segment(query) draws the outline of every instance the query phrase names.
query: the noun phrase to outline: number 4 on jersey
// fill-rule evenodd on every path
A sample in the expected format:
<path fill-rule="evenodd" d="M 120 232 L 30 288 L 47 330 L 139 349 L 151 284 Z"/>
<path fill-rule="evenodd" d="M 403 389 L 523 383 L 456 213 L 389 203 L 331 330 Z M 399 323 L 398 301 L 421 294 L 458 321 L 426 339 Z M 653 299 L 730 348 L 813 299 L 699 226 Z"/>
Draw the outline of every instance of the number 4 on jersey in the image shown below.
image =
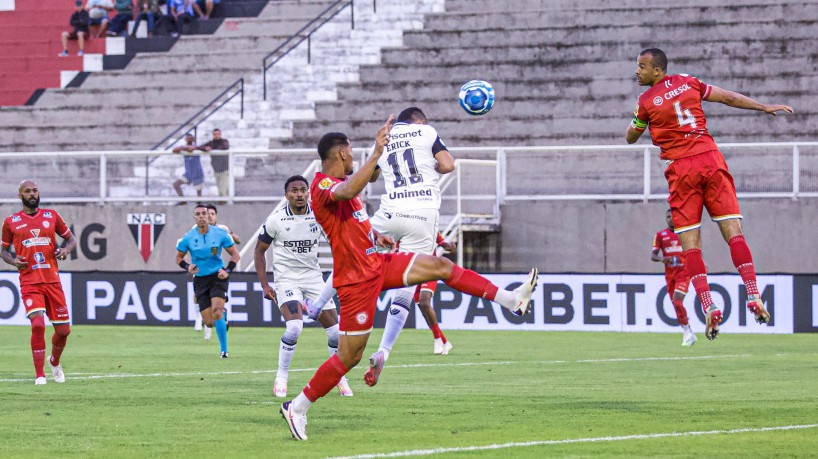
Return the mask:
<path fill-rule="evenodd" d="M 680 128 L 686 125 L 690 125 L 694 130 L 697 126 L 695 118 L 691 113 L 689 109 L 682 109 L 680 101 L 675 101 L 674 106 Z"/>

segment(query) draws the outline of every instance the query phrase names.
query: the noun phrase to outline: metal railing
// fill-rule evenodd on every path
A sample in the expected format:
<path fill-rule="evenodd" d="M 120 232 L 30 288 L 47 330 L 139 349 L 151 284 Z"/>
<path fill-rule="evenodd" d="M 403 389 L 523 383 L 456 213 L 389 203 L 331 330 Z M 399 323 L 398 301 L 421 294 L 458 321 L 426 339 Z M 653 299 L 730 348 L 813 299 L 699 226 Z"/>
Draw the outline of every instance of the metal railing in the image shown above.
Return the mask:
<path fill-rule="evenodd" d="M 244 119 L 244 78 L 239 78 L 213 99 L 201 109 L 164 138 L 155 144 L 151 149 L 154 150 L 164 148 L 174 144 L 183 138 L 187 134 L 192 132 L 197 139 L 197 127 L 235 97 L 240 95 L 240 118 Z"/>
<path fill-rule="evenodd" d="M 328 22 L 347 7 L 350 7 L 351 15 L 351 28 L 355 29 L 354 14 L 354 0 L 338 0 L 330 5 L 275 49 L 263 58 L 262 65 L 262 74 L 263 100 L 267 100 L 267 75 L 270 68 L 306 40 L 307 42 L 307 62 L 311 63 L 311 36 L 322 26 Z"/>
<path fill-rule="evenodd" d="M 497 160 L 499 202 L 518 200 L 599 200 L 642 201 L 667 199 L 667 185 L 662 173 L 666 165 L 659 159 L 656 147 L 632 146 L 543 146 L 539 147 L 500 147 L 454 148 L 450 150 L 456 158 Z M 45 202 L 105 203 L 114 202 L 161 202 L 174 203 L 193 198 L 176 196 L 170 184 L 184 168 L 180 156 L 165 151 L 134 151 L 19 152 L 0 154 L 0 168 L 12 179 L 0 184 L 0 202 L 17 202 L 17 182 L 35 171 Z M 800 199 L 818 197 L 818 142 L 788 142 L 782 143 L 720 144 L 734 177 L 739 198 Z M 239 202 L 249 201 L 268 202 L 281 200 L 284 194 L 271 195 L 270 190 L 278 190 L 285 179 L 295 171 L 304 171 L 316 158 L 315 149 L 288 149 L 257 151 L 235 150 L 201 153 L 206 178 L 205 198 L 209 200 Z M 214 185 L 206 158 L 215 155 L 228 155 L 231 188 L 227 196 L 211 196 Z M 375 183 L 366 191 L 374 196 L 382 193 L 382 184 Z M 151 181 L 150 193 L 145 193 L 144 184 L 146 175 Z M 443 178 L 444 189 L 453 185 L 450 178 Z M 454 199 L 444 193 L 444 204 Z M 356 154 L 363 154 L 368 149 L 356 149 Z M 462 201 L 469 201 L 467 192 Z M 487 175 L 479 180 L 489 180 Z"/>

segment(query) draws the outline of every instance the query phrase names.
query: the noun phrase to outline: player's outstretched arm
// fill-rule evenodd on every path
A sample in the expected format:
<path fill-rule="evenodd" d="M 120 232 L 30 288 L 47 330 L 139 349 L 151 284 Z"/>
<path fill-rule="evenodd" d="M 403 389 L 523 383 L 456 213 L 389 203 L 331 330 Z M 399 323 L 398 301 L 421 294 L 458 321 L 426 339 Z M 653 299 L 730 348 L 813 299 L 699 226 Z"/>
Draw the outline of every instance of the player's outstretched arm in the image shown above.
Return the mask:
<path fill-rule="evenodd" d="M 711 86 L 711 90 L 710 94 L 706 100 L 712 102 L 718 102 L 732 107 L 744 109 L 761 111 L 774 116 L 779 112 L 794 113 L 793 109 L 789 106 L 780 104 L 763 104 L 749 97 L 739 93 L 714 86 Z"/>
<path fill-rule="evenodd" d="M 377 163 L 383 152 L 383 150 L 389 140 L 389 135 L 394 119 L 394 115 L 390 115 L 386 122 L 379 130 L 376 135 L 375 147 L 373 152 L 360 169 L 354 173 L 344 182 L 337 186 L 333 193 L 333 199 L 337 201 L 346 201 L 354 199 L 366 187 L 375 171 Z"/>

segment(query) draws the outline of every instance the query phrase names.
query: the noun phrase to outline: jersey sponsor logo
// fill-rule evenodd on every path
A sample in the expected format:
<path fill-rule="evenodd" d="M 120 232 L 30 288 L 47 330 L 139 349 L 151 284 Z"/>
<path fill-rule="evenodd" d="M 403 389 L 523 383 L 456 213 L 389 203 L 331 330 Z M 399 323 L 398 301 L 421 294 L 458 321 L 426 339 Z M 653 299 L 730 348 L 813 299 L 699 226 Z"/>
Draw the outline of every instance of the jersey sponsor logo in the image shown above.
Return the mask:
<path fill-rule="evenodd" d="M 157 240 L 166 222 L 166 213 L 129 213 L 126 217 L 126 221 L 140 253 L 146 264 L 155 246 Z"/>
<path fill-rule="evenodd" d="M 422 136 L 422 132 L 419 128 L 418 130 L 409 132 L 399 133 L 391 133 L 390 131 L 390 139 L 394 139 L 413 138 Z"/>
<path fill-rule="evenodd" d="M 661 96 L 657 96 L 653 98 L 653 103 L 655 106 L 659 106 L 663 104 L 664 100 Z"/>
<path fill-rule="evenodd" d="M 43 269 L 49 269 L 51 268 L 50 264 L 46 263 L 42 263 L 44 264 L 36 264 L 32 266 L 32 270 Z"/>
<path fill-rule="evenodd" d="M 318 187 L 323 190 L 327 190 L 328 189 L 333 185 L 333 181 L 328 178 L 324 178 L 319 182 Z"/>
<path fill-rule="evenodd" d="M 317 238 L 316 240 L 304 240 L 284 241 L 284 247 L 296 253 L 302 254 L 305 253 L 309 253 L 312 249 L 318 242 Z"/>
<path fill-rule="evenodd" d="M 31 229 L 30 231 L 33 237 L 38 237 L 40 232 L 40 229 Z"/>
<path fill-rule="evenodd" d="M 399 192 L 389 192 L 389 199 L 401 199 L 423 197 L 432 197 L 432 189 L 422 189 L 424 190 L 419 190 Z"/>
<path fill-rule="evenodd" d="M 360 209 L 362 210 L 354 211 L 352 214 L 353 217 L 360 222 L 364 222 L 365 221 L 369 218 L 367 213 L 365 209 Z"/>
<path fill-rule="evenodd" d="M 35 262 L 40 263 L 44 263 L 45 261 L 45 257 L 42 252 L 37 252 L 34 254 L 34 258 Z"/>
<path fill-rule="evenodd" d="M 52 213 L 48 211 L 47 211 L 43 213 L 43 218 L 53 218 L 52 215 Z"/>
<path fill-rule="evenodd" d="M 27 227 L 27 224 L 23 224 L 21 225 L 20 225 L 16 227 L 15 226 L 15 230 L 19 230 L 23 228 Z"/>
<path fill-rule="evenodd" d="M 45 228 L 49 228 L 50 226 L 50 222 L 46 221 L 45 222 L 44 220 L 43 225 Z"/>
<path fill-rule="evenodd" d="M 394 214 L 401 218 L 412 219 L 420 220 L 426 222 L 428 221 L 428 218 L 419 215 L 409 214 L 399 213 Z"/>
<path fill-rule="evenodd" d="M 18 215 L 14 215 L 13 217 L 12 215 L 11 222 L 13 223 L 21 221 L 21 217 Z"/>
<path fill-rule="evenodd" d="M 686 91 L 691 89 L 690 85 L 686 83 L 685 84 L 664 94 L 664 98 L 668 100 L 670 100 L 675 97 L 685 92 Z M 655 100 L 654 98 L 654 102 L 655 104 Z"/>
<path fill-rule="evenodd" d="M 51 241 L 50 237 L 39 237 L 40 229 L 36 228 L 37 229 L 29 229 L 33 237 L 22 241 L 23 246 L 29 248 L 27 247 L 40 246 L 46 246 L 50 245 Z"/>

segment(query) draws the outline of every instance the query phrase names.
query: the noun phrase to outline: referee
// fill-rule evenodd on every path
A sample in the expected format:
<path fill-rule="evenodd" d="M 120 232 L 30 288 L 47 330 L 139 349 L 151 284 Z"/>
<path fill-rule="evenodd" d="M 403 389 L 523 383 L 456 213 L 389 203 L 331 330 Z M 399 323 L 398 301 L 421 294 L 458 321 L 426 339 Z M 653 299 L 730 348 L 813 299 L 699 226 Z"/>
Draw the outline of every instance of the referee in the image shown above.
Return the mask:
<path fill-rule="evenodd" d="M 177 243 L 176 263 L 183 269 L 194 276 L 194 293 L 197 299 L 204 325 L 215 328 L 219 341 L 221 358 L 228 358 L 227 327 L 224 315 L 224 306 L 227 299 L 228 284 L 227 280 L 240 258 L 239 254 L 230 235 L 222 229 L 208 223 L 208 207 L 204 204 L 197 204 L 194 210 L 194 219 L 196 226 L 187 232 Z M 225 268 L 221 256 L 222 248 L 232 257 Z M 190 252 L 191 262 L 185 261 L 185 254 Z"/>

